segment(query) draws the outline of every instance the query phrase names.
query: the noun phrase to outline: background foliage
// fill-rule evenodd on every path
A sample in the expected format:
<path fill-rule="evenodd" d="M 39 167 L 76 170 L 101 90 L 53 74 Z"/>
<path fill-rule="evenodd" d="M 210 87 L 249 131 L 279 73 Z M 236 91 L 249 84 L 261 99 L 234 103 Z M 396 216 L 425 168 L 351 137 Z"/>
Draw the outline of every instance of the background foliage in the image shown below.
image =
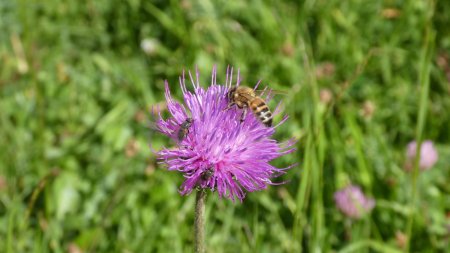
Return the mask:
<path fill-rule="evenodd" d="M 385 252 L 408 251 L 408 235 L 412 235 L 410 250 L 416 252 L 443 252 L 449 249 L 450 227 L 450 112 L 450 1 L 365 1 L 359 0 L 299 1 L 155 1 L 133 0 L 60 1 L 2 0 L 0 4 L 0 159 L 0 252 L 192 252 L 193 233 L 192 229 L 194 196 L 182 197 L 176 192 L 183 179 L 180 174 L 159 168 L 148 146 L 170 145 L 168 140 L 151 132 L 148 126 L 151 106 L 158 104 L 163 108 L 163 80 L 168 79 L 174 90 L 182 70 L 198 67 L 206 86 L 213 64 L 217 65 L 222 83 L 227 65 L 239 68 L 245 83 L 254 84 L 259 79 L 272 88 L 289 92 L 283 99 L 290 121 L 278 129 L 277 138 L 281 140 L 294 136 L 299 139 L 298 151 L 276 162 L 280 167 L 295 162 L 301 163 L 282 178 L 289 184 L 250 194 L 243 204 L 218 199 L 216 195 L 209 195 L 207 210 L 207 245 L 210 252 Z M 366 194 L 375 198 L 378 203 L 373 212 L 360 220 L 352 221 L 344 217 L 334 206 L 333 193 L 351 182 L 362 186 Z M 412 139 L 432 139 L 436 144 L 440 158 L 433 170 L 414 175 L 403 170 L 405 146 Z M 144 40 L 150 46 L 145 53 L 140 46 Z"/>

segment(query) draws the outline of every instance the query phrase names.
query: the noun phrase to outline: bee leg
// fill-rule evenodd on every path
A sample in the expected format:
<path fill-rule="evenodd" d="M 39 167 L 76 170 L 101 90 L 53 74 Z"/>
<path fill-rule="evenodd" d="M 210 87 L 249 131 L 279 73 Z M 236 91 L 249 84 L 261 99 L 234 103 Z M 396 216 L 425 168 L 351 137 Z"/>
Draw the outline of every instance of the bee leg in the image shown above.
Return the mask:
<path fill-rule="evenodd" d="M 240 121 L 241 123 L 245 120 L 246 114 L 247 116 L 248 107 L 245 106 L 243 109 L 243 111 L 241 115 Z"/>
<path fill-rule="evenodd" d="M 226 108 L 222 111 L 226 111 L 232 108 L 235 104 L 236 103 L 232 102 L 228 104 L 227 108 Z"/>

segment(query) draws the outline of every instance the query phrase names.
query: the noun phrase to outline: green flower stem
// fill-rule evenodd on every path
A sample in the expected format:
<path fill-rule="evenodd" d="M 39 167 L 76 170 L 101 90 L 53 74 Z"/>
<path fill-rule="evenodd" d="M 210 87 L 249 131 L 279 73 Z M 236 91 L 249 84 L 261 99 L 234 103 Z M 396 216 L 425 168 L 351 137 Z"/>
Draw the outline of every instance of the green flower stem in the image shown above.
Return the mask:
<path fill-rule="evenodd" d="M 195 252 L 198 253 L 205 253 L 205 232 L 204 234 L 205 226 L 205 207 L 206 193 L 207 192 L 202 189 L 198 190 L 196 195 L 195 214 L 194 226 L 195 232 Z"/>
<path fill-rule="evenodd" d="M 417 186 L 419 171 L 420 156 L 423 138 L 423 133 L 425 125 L 427 111 L 427 107 L 429 102 L 430 74 L 431 67 L 436 34 L 432 27 L 432 18 L 434 11 L 434 5 L 433 3 L 425 31 L 425 43 L 423 49 L 422 59 L 419 76 L 420 87 L 419 108 L 415 139 L 417 144 L 415 161 L 414 162 L 414 167 L 412 174 L 411 183 L 412 187 L 409 207 L 411 211 L 409 217 L 406 228 L 407 240 L 404 252 L 410 252 L 411 240 L 413 237 L 414 216 L 418 214 L 415 212 L 418 199 Z"/>

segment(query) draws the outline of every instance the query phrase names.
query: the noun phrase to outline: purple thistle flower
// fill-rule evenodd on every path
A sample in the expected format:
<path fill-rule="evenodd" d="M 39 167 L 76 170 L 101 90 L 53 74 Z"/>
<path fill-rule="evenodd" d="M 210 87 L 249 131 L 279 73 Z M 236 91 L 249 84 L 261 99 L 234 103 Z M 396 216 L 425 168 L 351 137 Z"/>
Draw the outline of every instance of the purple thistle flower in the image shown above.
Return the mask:
<path fill-rule="evenodd" d="M 351 218 L 358 219 L 364 214 L 371 211 L 375 205 L 375 201 L 371 198 L 367 198 L 358 186 L 350 185 L 346 187 L 336 192 L 335 192 L 334 196 L 335 202 L 339 210 L 347 216 Z"/>
<path fill-rule="evenodd" d="M 422 143 L 420 153 L 420 158 L 419 167 L 422 171 L 427 170 L 434 166 L 438 159 L 438 153 L 434 146 L 432 141 L 431 140 L 427 140 Z M 406 168 L 407 170 L 411 170 L 414 163 L 415 157 L 416 157 L 417 145 L 416 141 L 412 141 L 408 144 L 406 154 L 407 163 L 406 161 Z"/>
<path fill-rule="evenodd" d="M 294 151 L 295 140 L 290 140 L 281 144 L 271 138 L 276 128 L 287 119 L 286 115 L 276 127 L 265 127 L 252 113 L 248 113 L 241 124 L 240 120 L 242 109 L 235 107 L 225 111 L 228 105 L 227 94 L 232 85 L 232 70 L 227 69 L 225 85 L 218 85 L 216 81 L 216 69 L 214 68 L 212 73 L 211 86 L 206 89 L 200 86 L 198 70 L 194 79 L 189 71 L 189 75 L 193 86 L 193 92 L 187 90 L 184 75 L 179 79 L 185 105 L 173 100 L 166 80 L 165 85 L 165 95 L 169 112 L 172 116 L 165 121 L 160 114 L 156 122 L 156 127 L 158 131 L 168 136 L 178 144 L 175 148 L 164 148 L 156 153 L 159 161 L 167 166 L 169 170 L 177 170 L 184 174 L 185 180 L 180 188 L 180 194 L 185 195 L 191 193 L 193 189 L 198 187 L 203 189 L 208 188 L 213 191 L 217 190 L 219 197 L 226 197 L 234 201 L 236 197 L 242 202 L 245 197 L 245 191 L 250 192 L 265 189 L 269 185 L 277 184 L 271 180 L 283 174 L 294 165 L 283 169 L 277 168 L 268 163 L 274 159 Z M 274 115 L 280 112 L 280 106 L 276 107 Z M 236 84 L 238 86 L 240 81 L 238 72 Z M 265 98 L 270 100 L 270 91 Z M 184 130 L 184 134 L 179 133 Z"/>

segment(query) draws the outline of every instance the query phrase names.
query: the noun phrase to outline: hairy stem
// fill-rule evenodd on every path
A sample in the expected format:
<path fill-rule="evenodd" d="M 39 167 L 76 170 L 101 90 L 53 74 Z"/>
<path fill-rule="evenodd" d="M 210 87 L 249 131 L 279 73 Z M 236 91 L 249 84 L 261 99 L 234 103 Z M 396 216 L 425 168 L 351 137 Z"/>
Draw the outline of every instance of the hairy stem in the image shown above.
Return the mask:
<path fill-rule="evenodd" d="M 205 206 L 206 192 L 202 189 L 197 191 L 196 197 L 195 210 L 195 218 L 194 222 L 195 236 L 195 252 L 198 253 L 205 253 L 205 232 L 204 234 L 205 226 Z"/>

